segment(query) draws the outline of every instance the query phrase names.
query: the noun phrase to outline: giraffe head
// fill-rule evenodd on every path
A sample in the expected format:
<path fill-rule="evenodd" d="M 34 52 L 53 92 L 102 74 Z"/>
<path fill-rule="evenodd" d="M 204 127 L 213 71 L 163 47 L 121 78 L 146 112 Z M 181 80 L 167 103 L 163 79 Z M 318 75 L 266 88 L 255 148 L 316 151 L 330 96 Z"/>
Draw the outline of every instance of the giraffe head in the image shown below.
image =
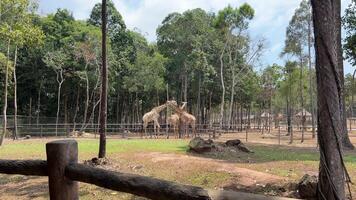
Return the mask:
<path fill-rule="evenodd" d="M 170 107 L 177 107 L 178 105 L 176 101 L 174 100 L 168 100 L 166 103 L 167 106 Z"/>

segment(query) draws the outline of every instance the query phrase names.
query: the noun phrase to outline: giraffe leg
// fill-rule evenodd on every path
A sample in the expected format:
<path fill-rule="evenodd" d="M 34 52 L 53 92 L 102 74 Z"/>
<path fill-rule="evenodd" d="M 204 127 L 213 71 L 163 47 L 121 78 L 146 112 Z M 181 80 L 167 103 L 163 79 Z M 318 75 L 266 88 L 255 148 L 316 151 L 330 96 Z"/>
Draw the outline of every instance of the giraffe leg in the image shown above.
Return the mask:
<path fill-rule="evenodd" d="M 194 132 L 194 137 L 197 137 L 196 132 L 195 123 L 193 123 L 191 124 L 192 130 L 193 134 Z M 198 132 L 198 136 L 201 136 L 199 134 Z"/>
<path fill-rule="evenodd" d="M 154 123 L 153 126 L 153 130 L 154 132 L 153 135 L 156 131 L 156 127 Z M 148 138 L 152 139 L 152 132 L 150 132 L 150 137 Z"/>
<path fill-rule="evenodd" d="M 190 126 L 186 124 L 185 127 L 185 137 L 189 138 L 189 131 L 187 130 L 189 127 Z"/>
<path fill-rule="evenodd" d="M 168 130 L 167 133 L 167 139 L 169 139 L 169 127 L 167 128 L 166 126 L 166 130 Z M 165 125 L 168 126 L 168 124 Z"/>
<path fill-rule="evenodd" d="M 145 121 L 143 125 L 145 137 L 147 137 L 147 127 L 148 123 L 146 122 Z M 143 133 L 141 133 L 141 139 L 143 137 Z"/>
<path fill-rule="evenodd" d="M 160 125 L 157 120 L 156 122 L 155 120 L 156 126 L 156 138 L 158 138 L 158 135 L 160 131 Z"/>

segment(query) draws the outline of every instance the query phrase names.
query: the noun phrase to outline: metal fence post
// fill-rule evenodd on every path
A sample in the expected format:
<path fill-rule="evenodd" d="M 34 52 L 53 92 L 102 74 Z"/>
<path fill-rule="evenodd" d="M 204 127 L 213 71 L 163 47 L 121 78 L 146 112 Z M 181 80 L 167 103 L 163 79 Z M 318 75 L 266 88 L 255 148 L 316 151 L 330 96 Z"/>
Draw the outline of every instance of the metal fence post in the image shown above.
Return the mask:
<path fill-rule="evenodd" d="M 65 177 L 65 170 L 66 166 L 72 163 L 78 163 L 78 146 L 76 140 L 59 140 L 57 141 L 50 142 L 46 144 L 47 162 L 48 170 L 49 184 L 49 188 L 50 200 L 79 200 L 78 191 L 78 183 L 69 179 Z"/>

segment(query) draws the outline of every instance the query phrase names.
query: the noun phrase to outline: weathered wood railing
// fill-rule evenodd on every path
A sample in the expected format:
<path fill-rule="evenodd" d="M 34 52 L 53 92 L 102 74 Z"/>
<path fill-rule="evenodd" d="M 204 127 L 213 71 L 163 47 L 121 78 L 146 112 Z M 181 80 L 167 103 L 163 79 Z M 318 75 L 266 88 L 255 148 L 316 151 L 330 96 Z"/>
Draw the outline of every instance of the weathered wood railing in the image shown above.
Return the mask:
<path fill-rule="evenodd" d="M 200 187 L 186 185 L 164 180 L 132 174 L 115 172 L 87 166 L 82 164 L 78 164 L 78 146 L 76 140 L 60 140 L 47 143 L 46 146 L 47 161 L 43 160 L 0 160 L 0 173 L 41 176 L 49 176 L 49 194 L 51 200 L 75 200 L 79 199 L 78 188 L 78 182 L 83 182 L 96 185 L 105 188 L 122 192 L 130 193 L 136 195 L 141 196 L 155 200 L 182 200 L 187 199 L 191 200 L 230 199 L 267 199 L 267 196 L 257 195 L 253 195 L 245 193 L 236 193 L 216 191 L 207 191 Z M 273 199 L 287 199 L 285 198 L 270 198 Z"/>

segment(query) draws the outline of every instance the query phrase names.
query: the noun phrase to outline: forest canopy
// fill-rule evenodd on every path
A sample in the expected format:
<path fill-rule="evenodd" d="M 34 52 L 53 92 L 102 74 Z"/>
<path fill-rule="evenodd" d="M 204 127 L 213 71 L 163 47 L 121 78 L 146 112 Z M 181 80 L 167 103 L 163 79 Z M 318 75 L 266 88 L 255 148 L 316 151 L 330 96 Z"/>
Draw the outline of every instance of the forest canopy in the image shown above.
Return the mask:
<path fill-rule="evenodd" d="M 259 61 L 266 48 L 265 38 L 252 38 L 249 33 L 249 25 L 255 14 L 255 9 L 246 3 L 236 7 L 229 5 L 215 13 L 198 8 L 179 13 L 169 13 L 157 28 L 157 42 L 149 42 L 139 31 L 128 29 L 122 16 L 112 1 L 108 1 L 108 67 L 109 71 L 108 100 L 108 121 L 112 123 L 132 123 L 141 122 L 142 115 L 151 108 L 163 102 L 168 98 L 187 103 L 189 111 L 197 117 L 198 123 L 208 123 L 209 120 L 229 126 L 234 123 L 239 110 L 249 114 L 266 112 L 285 113 L 288 104 L 288 112 L 296 113 L 303 108 L 315 113 L 314 105 L 316 100 L 310 97 L 315 96 L 315 76 L 314 65 L 311 61 L 312 54 L 308 56 L 308 29 L 310 25 L 310 4 L 303 0 L 287 27 L 285 47 L 281 53 L 286 61 L 284 65 L 273 64 L 258 70 Z M 11 4 L 5 0 L 0 5 L 0 73 L 4 75 L 7 64 L 9 67 L 8 114 L 14 114 L 13 104 L 15 81 L 12 71 L 16 66 L 18 114 L 35 117 L 55 117 L 57 112 L 60 122 L 74 123 L 84 123 L 95 122 L 98 116 L 100 85 L 101 53 L 100 49 L 101 41 L 101 3 L 94 6 L 87 20 L 76 20 L 70 10 L 59 9 L 54 13 L 43 16 L 36 14 L 37 5 L 29 0 L 12 0 Z M 350 27 L 344 48 L 352 47 L 353 31 L 353 11 L 348 11 L 344 19 L 345 26 Z M 4 106 L 4 76 L 0 77 L 0 107 Z M 353 48 L 345 50 L 348 59 L 353 59 Z M 345 80 L 346 88 L 350 88 L 351 81 L 349 74 Z M 349 10 L 354 9 L 354 5 L 350 5 Z M 26 20 L 15 20 L 21 18 Z"/>

